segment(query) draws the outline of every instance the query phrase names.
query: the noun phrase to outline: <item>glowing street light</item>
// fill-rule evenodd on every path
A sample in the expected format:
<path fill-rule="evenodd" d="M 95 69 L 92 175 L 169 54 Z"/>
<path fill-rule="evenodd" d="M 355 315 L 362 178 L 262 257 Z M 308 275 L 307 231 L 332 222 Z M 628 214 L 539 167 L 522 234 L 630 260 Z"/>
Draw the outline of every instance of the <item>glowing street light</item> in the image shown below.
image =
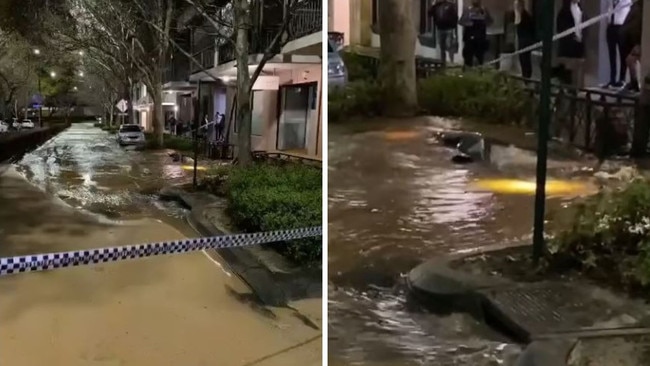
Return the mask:
<path fill-rule="evenodd" d="M 78 90 L 78 87 L 75 86 L 74 88 L 73 86 L 73 90 L 76 91 Z"/>
<path fill-rule="evenodd" d="M 57 72 L 52 71 L 51 73 L 50 71 L 50 76 L 53 78 L 55 78 L 57 74 L 55 73 Z"/>
<path fill-rule="evenodd" d="M 82 77 L 84 77 L 84 72 L 82 71 L 83 72 L 79 72 L 79 76 Z"/>
<path fill-rule="evenodd" d="M 83 51 L 79 51 L 79 55 L 82 56 L 84 56 L 84 52 Z"/>
<path fill-rule="evenodd" d="M 41 51 L 40 53 L 40 49 L 34 49 L 33 52 L 35 55 L 40 55 Z"/>

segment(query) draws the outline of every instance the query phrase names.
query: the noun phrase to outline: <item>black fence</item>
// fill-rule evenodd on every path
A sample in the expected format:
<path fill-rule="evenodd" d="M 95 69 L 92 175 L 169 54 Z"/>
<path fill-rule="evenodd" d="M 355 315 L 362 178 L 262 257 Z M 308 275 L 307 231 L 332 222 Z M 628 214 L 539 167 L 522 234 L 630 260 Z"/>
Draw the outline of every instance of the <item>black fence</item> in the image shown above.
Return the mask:
<path fill-rule="evenodd" d="M 552 114 L 551 137 L 566 142 L 580 149 L 591 152 L 601 152 L 604 143 L 613 146 L 618 154 L 628 154 L 631 150 L 635 134 L 635 122 L 640 118 L 641 108 L 638 96 L 621 94 L 604 90 L 594 89 L 577 88 L 572 86 L 553 84 L 551 90 L 551 104 Z M 535 99 L 539 98 L 541 86 L 540 81 L 513 76 L 511 77 L 520 80 L 528 91 Z M 536 114 L 537 106 L 532 110 Z"/>
<path fill-rule="evenodd" d="M 270 152 L 259 150 L 257 151 L 253 151 L 252 153 L 254 161 L 281 165 L 286 164 L 302 164 L 310 166 L 316 168 L 322 168 L 322 161 L 315 158 L 279 152 Z"/>

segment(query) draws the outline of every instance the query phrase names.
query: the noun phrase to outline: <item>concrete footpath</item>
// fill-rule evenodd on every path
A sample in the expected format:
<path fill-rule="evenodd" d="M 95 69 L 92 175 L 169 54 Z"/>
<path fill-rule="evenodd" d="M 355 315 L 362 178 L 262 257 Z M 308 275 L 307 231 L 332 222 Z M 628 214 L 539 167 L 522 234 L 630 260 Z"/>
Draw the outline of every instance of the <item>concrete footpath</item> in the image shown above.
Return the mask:
<path fill-rule="evenodd" d="M 558 366 L 562 365 L 579 366 L 633 366 L 650 365 L 650 307 L 642 301 L 633 300 L 619 294 L 583 281 L 554 280 L 524 283 L 519 283 L 496 275 L 471 272 L 459 264 L 464 258 L 460 256 L 450 256 L 425 262 L 412 270 L 407 277 L 407 281 L 415 296 L 431 310 L 441 312 L 466 312 L 521 344 L 527 345 L 513 365 Z"/>
<path fill-rule="evenodd" d="M 322 299 L 322 267 L 306 268 L 296 267 L 275 251 L 258 246 L 212 250 L 208 251 L 209 255 L 225 260 L 231 269 L 241 277 L 251 288 L 263 303 L 271 306 L 296 308 L 300 313 L 308 314 L 313 312 L 309 309 L 299 310 L 296 306 Z M 225 199 L 203 192 L 190 193 L 177 188 L 165 188 L 159 193 L 163 198 L 179 200 L 185 205 L 192 208 L 188 220 L 193 227 L 203 235 L 212 236 L 227 234 L 236 232 L 225 212 L 226 208 L 226 203 Z"/>
<path fill-rule="evenodd" d="M 299 304 L 305 316 L 298 316 L 293 309 L 269 307 L 259 303 L 246 284 L 231 273 L 222 263 L 199 252 L 195 252 L 0 277 L 0 364 L 18 366 L 46 365 L 59 366 L 145 366 L 212 365 L 235 366 L 315 366 L 321 364 L 322 346 L 322 330 L 311 323 L 321 324 L 321 299 L 307 300 Z M 154 219 L 114 222 L 98 218 L 76 210 L 32 186 L 10 168 L 0 179 L 0 256 L 7 256 L 113 246 L 185 238 L 175 227 Z"/>

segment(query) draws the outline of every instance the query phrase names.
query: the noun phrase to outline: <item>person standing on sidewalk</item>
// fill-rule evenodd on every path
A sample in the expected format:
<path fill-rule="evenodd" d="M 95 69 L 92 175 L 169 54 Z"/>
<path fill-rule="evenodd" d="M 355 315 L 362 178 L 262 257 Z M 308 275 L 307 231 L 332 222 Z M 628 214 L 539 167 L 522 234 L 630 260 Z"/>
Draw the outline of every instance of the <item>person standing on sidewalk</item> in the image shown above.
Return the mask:
<path fill-rule="evenodd" d="M 484 57 L 489 45 L 487 37 L 487 27 L 493 23 L 493 19 L 487 9 L 483 7 L 480 0 L 472 0 L 470 6 L 463 11 L 459 24 L 464 27 L 463 38 L 464 44 L 463 53 L 464 63 L 466 67 L 470 67 L 474 66 L 474 58 L 479 66 L 484 63 Z"/>
<path fill-rule="evenodd" d="M 606 38 L 608 50 L 610 69 L 610 78 L 608 83 L 603 87 L 607 88 L 611 87 L 615 88 L 619 88 L 623 87 L 627 70 L 626 60 L 627 54 L 625 54 L 622 46 L 623 36 L 622 38 L 621 28 L 630 10 L 632 0 L 610 0 L 611 3 L 608 9 L 614 13 L 609 17 L 606 32 Z"/>
<path fill-rule="evenodd" d="M 530 46 L 536 43 L 536 28 L 535 21 L 530 12 L 526 9 L 524 0 L 514 0 L 514 10 L 512 14 L 514 18 L 513 22 L 516 28 L 516 49 L 520 50 Z M 529 78 L 532 76 L 532 66 L 531 51 L 519 54 L 520 66 L 522 77 Z"/>
<path fill-rule="evenodd" d="M 432 17 L 435 28 L 440 51 L 440 57 L 442 61 L 443 67 L 446 66 L 447 54 L 449 54 L 450 62 L 454 63 L 454 56 L 457 49 L 457 45 L 456 32 L 458 24 L 458 18 L 457 4 L 451 0 L 436 0 L 429 10 L 429 16 Z"/>
<path fill-rule="evenodd" d="M 620 30 L 621 42 L 621 52 L 625 55 L 627 67 L 630 74 L 630 82 L 624 86 L 623 91 L 635 93 L 640 92 L 639 79 L 637 72 L 637 65 L 640 59 L 641 55 L 642 22 L 643 18 L 643 0 L 636 0 L 631 6 L 626 18 L 622 25 Z"/>

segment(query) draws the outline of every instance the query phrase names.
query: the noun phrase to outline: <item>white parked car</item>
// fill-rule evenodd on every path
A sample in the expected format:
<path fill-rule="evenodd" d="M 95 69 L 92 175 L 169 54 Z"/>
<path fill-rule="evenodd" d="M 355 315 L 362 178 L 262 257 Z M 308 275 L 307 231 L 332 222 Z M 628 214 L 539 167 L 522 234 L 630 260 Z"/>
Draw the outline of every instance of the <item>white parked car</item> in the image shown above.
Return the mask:
<path fill-rule="evenodd" d="M 9 124 L 3 121 L 0 121 L 0 133 L 2 133 L 7 132 L 9 128 Z"/>
<path fill-rule="evenodd" d="M 125 124 L 120 127 L 116 135 L 118 144 L 121 146 L 126 146 L 128 145 L 133 146 L 144 147 L 146 142 L 144 133 L 140 125 L 133 124 Z"/>
<path fill-rule="evenodd" d="M 21 123 L 21 128 L 24 129 L 31 129 L 35 128 L 35 126 L 32 120 L 28 119 L 24 119 Z"/>

